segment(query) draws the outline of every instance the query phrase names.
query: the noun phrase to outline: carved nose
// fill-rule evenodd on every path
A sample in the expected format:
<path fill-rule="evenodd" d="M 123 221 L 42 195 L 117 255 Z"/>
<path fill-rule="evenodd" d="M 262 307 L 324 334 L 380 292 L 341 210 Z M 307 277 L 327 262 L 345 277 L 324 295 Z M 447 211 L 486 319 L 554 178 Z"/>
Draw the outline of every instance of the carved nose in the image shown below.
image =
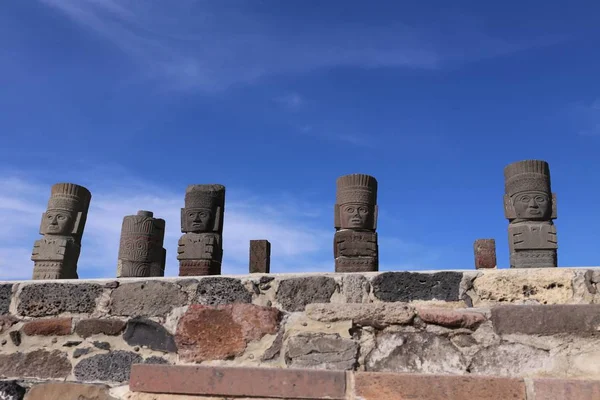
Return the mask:
<path fill-rule="evenodd" d="M 53 219 L 52 217 L 51 224 L 52 225 L 57 225 L 57 219 L 55 216 Z"/>
<path fill-rule="evenodd" d="M 529 203 L 529 205 L 528 206 L 532 208 L 538 208 L 538 205 L 536 201 L 532 199 Z"/>

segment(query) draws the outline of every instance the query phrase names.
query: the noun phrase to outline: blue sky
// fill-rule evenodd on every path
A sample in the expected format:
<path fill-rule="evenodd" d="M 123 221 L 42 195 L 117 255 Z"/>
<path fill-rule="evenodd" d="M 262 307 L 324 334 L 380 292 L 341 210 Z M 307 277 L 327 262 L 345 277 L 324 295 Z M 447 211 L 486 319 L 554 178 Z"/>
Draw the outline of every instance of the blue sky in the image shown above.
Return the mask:
<path fill-rule="evenodd" d="M 86 185 L 94 194 L 79 264 L 80 278 L 114 277 L 122 216 L 147 208 L 167 221 L 167 275 L 177 275 L 176 244 L 180 234 L 179 213 L 187 184 L 220 183 L 227 186 L 223 274 L 247 273 L 248 239 L 269 239 L 272 243 L 272 272 L 332 271 L 333 210 L 336 177 L 350 173 L 369 173 L 379 180 L 380 270 L 473 269 L 473 241 L 478 238 L 496 238 L 499 267 L 508 265 L 507 226 L 502 207 L 504 165 L 532 157 L 550 162 L 553 188 L 558 197 L 559 266 L 590 266 L 600 264 L 600 210 L 587 200 L 599 196 L 600 151 L 600 31 L 598 2 L 469 2 L 465 1 L 379 2 L 295 0 L 287 1 L 7 0 L 0 15 L 0 222 L 0 279 L 30 278 L 32 269 L 31 250 L 52 183 L 67 181 Z"/>

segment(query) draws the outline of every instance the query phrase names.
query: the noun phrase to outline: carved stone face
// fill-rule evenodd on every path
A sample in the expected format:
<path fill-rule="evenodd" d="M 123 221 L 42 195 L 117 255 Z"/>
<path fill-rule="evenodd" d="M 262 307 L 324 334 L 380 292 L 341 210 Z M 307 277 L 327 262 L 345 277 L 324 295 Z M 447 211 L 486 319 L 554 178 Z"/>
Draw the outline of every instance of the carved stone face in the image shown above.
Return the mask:
<path fill-rule="evenodd" d="M 341 228 L 368 229 L 372 228 L 373 210 L 371 206 L 363 203 L 348 203 L 340 205 Z"/>
<path fill-rule="evenodd" d="M 513 198 L 513 204 L 517 218 L 524 219 L 539 220 L 548 218 L 551 211 L 551 202 L 547 193 L 536 191 L 529 191 L 516 194 Z"/>
<path fill-rule="evenodd" d="M 213 215 L 213 211 L 211 209 L 203 208 L 189 208 L 185 210 L 186 227 L 187 225 L 189 232 L 207 232 L 212 230 Z"/>
<path fill-rule="evenodd" d="M 44 215 L 44 233 L 48 234 L 61 235 L 71 235 L 74 227 L 74 216 L 71 212 L 63 210 L 53 210 L 51 209 L 46 211 Z"/>

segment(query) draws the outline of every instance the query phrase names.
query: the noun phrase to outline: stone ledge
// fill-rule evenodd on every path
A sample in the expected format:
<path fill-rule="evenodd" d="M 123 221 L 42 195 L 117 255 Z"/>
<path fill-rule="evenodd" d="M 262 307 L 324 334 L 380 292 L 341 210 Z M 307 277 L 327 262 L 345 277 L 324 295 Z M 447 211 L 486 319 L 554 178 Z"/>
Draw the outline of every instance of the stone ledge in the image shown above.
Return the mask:
<path fill-rule="evenodd" d="M 341 400 L 346 398 L 346 374 L 342 371 L 306 370 L 294 369 L 262 368 L 179 366 L 148 365 L 137 364 L 132 366 L 130 382 L 130 390 L 136 392 L 195 395 L 224 396 L 271 397 L 289 399 L 337 399 Z"/>

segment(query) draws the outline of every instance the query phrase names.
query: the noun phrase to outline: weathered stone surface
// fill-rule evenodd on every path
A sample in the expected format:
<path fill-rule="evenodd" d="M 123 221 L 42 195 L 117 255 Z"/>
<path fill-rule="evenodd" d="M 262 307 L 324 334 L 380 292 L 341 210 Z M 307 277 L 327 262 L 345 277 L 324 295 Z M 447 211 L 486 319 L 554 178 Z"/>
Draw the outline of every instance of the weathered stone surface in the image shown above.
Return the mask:
<path fill-rule="evenodd" d="M 497 264 L 496 259 L 496 248 L 494 239 L 477 239 L 474 243 L 475 269 L 491 269 L 496 268 Z"/>
<path fill-rule="evenodd" d="M 358 347 L 358 343 L 350 339 L 341 338 L 338 334 L 327 334 L 301 333 L 290 338 L 287 342 L 285 357 L 287 365 L 292 368 L 308 368 L 338 370 L 353 370 L 357 363 Z"/>
<path fill-rule="evenodd" d="M 27 390 L 21 386 L 15 381 L 0 381 L 0 400 L 22 400 Z"/>
<path fill-rule="evenodd" d="M 89 353 L 92 349 L 93 348 L 77 348 L 79 349 L 75 349 L 73 353 L 73 358 L 77 359 L 78 358 Z"/>
<path fill-rule="evenodd" d="M 71 372 L 71 364 L 65 354 L 57 350 L 49 351 L 42 349 L 27 353 L 23 353 L 19 352 L 10 354 L 0 354 L 0 377 L 29 378 L 51 379 L 66 378 Z"/>
<path fill-rule="evenodd" d="M 249 263 L 249 273 L 270 273 L 270 265 L 271 245 L 268 240 L 250 240 Z"/>
<path fill-rule="evenodd" d="M 600 304 L 562 304 L 560 305 L 511 305 L 495 307 L 492 310 L 492 320 L 495 332 L 499 334 L 531 334 L 535 335 L 574 334 L 590 335 L 599 333 L 600 327 Z"/>
<path fill-rule="evenodd" d="M 526 394 L 525 383 L 520 379 L 487 377 L 401 374 L 358 372 L 355 376 L 356 397 L 365 400 L 402 400 L 406 399 L 433 400 L 463 400 L 467 399 L 478 400 L 526 400 Z"/>
<path fill-rule="evenodd" d="M 82 338 L 87 338 L 93 335 L 99 334 L 113 336 L 117 335 L 122 332 L 126 324 L 125 322 L 117 319 L 86 319 L 78 322 L 75 328 L 75 332 Z"/>
<path fill-rule="evenodd" d="M 44 336 L 50 336 L 54 335 L 58 336 L 71 334 L 72 326 L 72 318 L 54 318 L 50 319 L 35 320 L 28 322 L 22 328 L 22 332 L 29 336 L 39 335 Z"/>
<path fill-rule="evenodd" d="M 476 302 L 506 302 L 511 303 L 516 302 L 533 301 L 543 304 L 566 304 L 573 298 L 573 291 L 572 282 L 574 275 L 573 270 L 561 269 L 521 269 L 486 271 L 473 281 L 473 288 L 479 300 Z"/>
<path fill-rule="evenodd" d="M 212 306 L 236 303 L 252 303 L 252 294 L 244 287 L 239 279 L 222 277 L 208 277 L 206 278 L 199 279 L 196 302 L 203 305 Z"/>
<path fill-rule="evenodd" d="M 131 346 L 144 346 L 153 350 L 165 352 L 177 352 L 177 348 L 173 336 L 161 325 L 153 321 L 141 317 L 137 317 L 128 321 L 126 330 L 122 338 Z"/>
<path fill-rule="evenodd" d="M 11 327 L 19 321 L 16 317 L 6 314 L 8 315 L 0 315 L 0 333 L 1 333 L 5 330 Z"/>
<path fill-rule="evenodd" d="M 497 346 L 493 346 L 482 349 L 474 355 L 469 368 L 470 372 L 474 374 L 507 376 L 522 376 L 537 371 L 542 371 L 549 367 L 551 359 L 548 351 L 543 350 L 517 343 L 504 343 Z"/>
<path fill-rule="evenodd" d="M 280 282 L 276 296 L 277 301 L 282 305 L 283 309 L 294 312 L 299 311 L 304 311 L 306 305 L 313 303 L 329 303 L 331 298 L 335 291 L 337 286 L 334 279 L 330 277 L 316 276 L 304 277 L 285 279 Z"/>
<path fill-rule="evenodd" d="M 332 399 L 340 400 L 345 399 L 346 383 L 345 373 L 341 371 L 325 371 L 293 370 L 282 368 L 266 368 L 207 366 L 165 366 L 135 365 L 131 372 L 130 390 L 140 392 L 161 393 L 160 397 L 155 395 L 156 400 L 162 400 L 165 393 L 174 394 L 193 394 L 199 396 L 219 396 L 215 397 L 194 397 L 194 399 L 219 400 L 235 399 L 246 400 L 266 400 L 266 398 L 291 399 Z M 165 400 L 187 400 L 187 397 L 165 397 Z"/>
<path fill-rule="evenodd" d="M 63 382 L 45 383 L 33 386 L 27 394 L 25 400 L 110 400 L 115 400 L 109 393 L 109 387 L 105 385 L 97 385 Z"/>
<path fill-rule="evenodd" d="M 82 360 L 75 366 L 74 371 L 75 376 L 78 380 L 86 382 L 102 381 L 111 382 L 124 382 L 129 380 L 131 365 L 135 363 L 140 363 L 143 361 L 141 356 L 136 353 L 118 350 L 108 353 L 96 355 Z"/>
<path fill-rule="evenodd" d="M 439 373 L 456 374 L 462 374 L 466 372 L 468 365 L 468 361 L 462 354 L 451 342 L 448 338 L 428 332 L 402 333 L 389 332 L 384 332 L 377 335 L 376 340 L 376 348 L 366 357 L 366 371 L 413 372 L 433 374 Z"/>
<path fill-rule="evenodd" d="M 12 284 L 0 284 L 0 315 L 6 314 L 8 313 L 12 295 Z"/>
<path fill-rule="evenodd" d="M 181 290 L 179 286 L 173 283 L 154 280 L 143 282 L 124 283 L 112 292 L 111 299 L 111 315 L 134 316 L 164 316 L 174 308 L 183 306 L 187 301 L 187 295 Z"/>
<path fill-rule="evenodd" d="M 486 320 L 486 316 L 481 313 L 464 310 L 453 310 L 440 308 L 418 307 L 417 309 L 417 313 L 420 319 L 424 322 L 448 327 L 453 328 L 466 328 L 473 329 Z"/>
<path fill-rule="evenodd" d="M 91 343 L 93 344 L 93 346 L 99 349 L 104 350 L 110 350 L 111 348 L 111 347 L 110 343 L 106 342 L 99 341 L 95 341 Z"/>
<path fill-rule="evenodd" d="M 92 313 L 96 307 L 96 300 L 103 291 L 101 285 L 93 283 L 76 284 L 66 283 L 42 283 L 26 285 L 22 290 L 19 296 L 18 313 L 25 316 L 36 317 L 55 315 L 62 313 Z"/>
<path fill-rule="evenodd" d="M 275 334 L 278 330 L 280 318 L 280 311 L 274 308 L 257 306 L 252 304 L 237 303 L 225 305 L 213 306 L 191 305 L 188 310 L 180 319 L 177 328 L 175 339 L 182 360 L 198 362 L 206 360 L 226 359 L 240 355 L 245 351 L 248 341 L 257 340 L 268 334 Z"/>
<path fill-rule="evenodd" d="M 350 320 L 355 324 L 362 326 L 371 326 L 379 328 L 394 324 L 402 325 L 411 323 L 415 313 L 413 307 L 403 303 L 374 303 L 362 304 L 358 303 L 340 304 L 325 303 L 323 304 L 310 304 L 306 305 L 305 313 L 311 319 L 323 322 L 334 322 L 346 320 Z"/>
<path fill-rule="evenodd" d="M 534 400 L 569 400 L 600 399 L 600 381 L 579 380 L 569 379 L 533 379 L 533 391 L 535 394 Z"/>
<path fill-rule="evenodd" d="M 403 272 L 389 272 L 378 275 L 372 280 L 373 293 L 377 299 L 387 302 L 409 302 L 415 300 L 432 300 L 455 301 L 459 301 L 459 289 L 463 274 L 459 272 L 447 271 L 449 272 L 425 273 Z"/>
<path fill-rule="evenodd" d="M 18 347 L 19 346 L 20 346 L 22 340 L 21 333 L 20 331 L 11 331 L 10 333 L 9 331 L 9 336 L 14 345 Z"/>
<path fill-rule="evenodd" d="M 276 337 L 271 345 L 263 354 L 260 360 L 265 361 L 272 360 L 281 354 L 281 350 L 283 345 L 284 333 L 283 327 L 278 333 Z"/>
<path fill-rule="evenodd" d="M 367 299 L 370 289 L 370 284 L 366 277 L 362 275 L 354 274 L 349 274 L 343 277 L 343 288 L 342 290 L 346 303 L 363 303 Z"/>
<path fill-rule="evenodd" d="M 152 356 L 148 358 L 146 358 L 143 362 L 143 364 L 154 364 L 165 365 L 170 364 L 169 361 L 161 357 L 156 356 Z"/>

